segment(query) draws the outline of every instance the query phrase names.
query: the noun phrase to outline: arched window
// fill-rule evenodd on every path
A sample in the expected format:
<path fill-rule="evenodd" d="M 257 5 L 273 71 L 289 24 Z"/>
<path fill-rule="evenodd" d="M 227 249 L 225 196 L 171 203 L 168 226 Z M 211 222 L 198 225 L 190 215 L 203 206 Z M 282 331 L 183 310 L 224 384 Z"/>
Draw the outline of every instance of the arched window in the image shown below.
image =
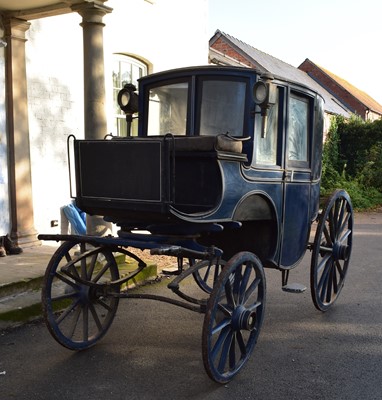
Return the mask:
<path fill-rule="evenodd" d="M 119 136 L 127 136 L 127 129 L 125 116 L 119 107 L 117 101 L 118 93 L 123 86 L 128 83 L 132 83 L 138 88 L 138 84 L 137 82 L 140 77 L 147 75 L 147 65 L 135 58 L 115 53 L 114 58 L 112 75 L 113 79 L 113 101 L 115 113 L 115 121 L 114 132 Z M 131 135 L 137 135 L 137 120 L 134 119 L 132 124 Z"/>

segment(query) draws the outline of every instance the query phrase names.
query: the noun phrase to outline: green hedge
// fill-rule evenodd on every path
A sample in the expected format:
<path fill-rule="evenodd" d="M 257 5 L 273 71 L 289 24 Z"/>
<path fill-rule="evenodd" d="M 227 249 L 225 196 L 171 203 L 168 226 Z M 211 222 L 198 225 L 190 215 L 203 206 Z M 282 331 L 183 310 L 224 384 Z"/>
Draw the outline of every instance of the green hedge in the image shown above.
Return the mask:
<path fill-rule="evenodd" d="M 352 199 L 354 208 L 359 210 L 372 209 L 382 204 L 382 121 L 366 122 L 355 116 L 347 120 L 340 116 L 332 117 L 331 126 L 324 145 L 323 154 L 323 164 L 321 188 L 322 196 L 326 196 L 338 187 L 347 190 Z"/>

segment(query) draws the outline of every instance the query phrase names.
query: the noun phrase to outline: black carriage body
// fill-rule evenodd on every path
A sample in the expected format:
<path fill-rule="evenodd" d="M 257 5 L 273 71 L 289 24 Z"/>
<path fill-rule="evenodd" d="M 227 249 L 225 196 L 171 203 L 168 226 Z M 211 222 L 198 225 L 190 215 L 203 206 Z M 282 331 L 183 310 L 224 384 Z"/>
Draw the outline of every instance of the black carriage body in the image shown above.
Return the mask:
<path fill-rule="evenodd" d="M 237 252 L 245 250 L 258 254 L 264 265 L 287 269 L 295 266 L 305 253 L 311 224 L 318 214 L 323 124 L 323 101 L 315 92 L 298 84 L 275 77 L 271 82 L 275 90 L 275 102 L 266 109 L 267 118 L 253 99 L 253 87 L 261 78 L 255 70 L 244 68 L 218 67 L 201 67 L 180 69 L 151 75 L 140 80 L 139 89 L 139 121 L 138 136 L 103 140 L 75 140 L 76 204 L 87 213 L 101 215 L 125 229 L 182 224 L 198 224 L 202 232 L 202 224 L 217 223 L 225 228 L 220 233 L 201 233 L 200 241 L 204 244 L 213 244 L 222 247 L 226 259 Z M 262 128 L 265 119 L 266 125 L 265 133 Z"/>

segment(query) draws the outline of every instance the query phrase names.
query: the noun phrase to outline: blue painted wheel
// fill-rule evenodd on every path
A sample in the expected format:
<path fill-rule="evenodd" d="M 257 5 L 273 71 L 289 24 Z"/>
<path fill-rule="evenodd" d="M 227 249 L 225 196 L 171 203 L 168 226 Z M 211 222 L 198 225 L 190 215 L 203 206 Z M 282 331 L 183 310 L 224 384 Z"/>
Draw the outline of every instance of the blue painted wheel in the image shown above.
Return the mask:
<path fill-rule="evenodd" d="M 89 282 L 100 284 L 106 284 L 111 281 L 119 279 L 118 267 L 112 252 L 105 248 L 87 248 L 86 243 L 64 242 L 56 251 L 49 263 L 45 274 L 42 289 L 42 305 L 45 322 L 51 334 L 56 341 L 65 347 L 72 350 L 82 350 L 92 346 L 105 335 L 112 323 L 118 307 L 119 298 L 109 295 L 111 291 L 119 294 L 119 287 L 104 287 L 102 290 L 94 285 L 85 284 Z M 67 273 L 62 272 L 62 268 L 67 269 Z"/>
<path fill-rule="evenodd" d="M 314 242 L 311 263 L 311 273 L 310 278 L 312 299 L 316 308 L 321 311 L 326 311 L 337 299 L 344 285 L 350 259 L 352 247 L 353 227 L 353 211 L 350 198 L 346 191 L 342 190 L 336 190 L 329 199 L 322 212 L 319 219 Z"/>
<path fill-rule="evenodd" d="M 232 257 L 225 266 L 215 284 L 207 305 L 203 328 L 202 341 L 203 362 L 207 373 L 211 379 L 219 383 L 229 382 L 241 369 L 248 360 L 256 344 L 264 318 L 266 285 L 264 272 L 261 261 L 254 254 L 247 252 L 241 252 Z"/>
<path fill-rule="evenodd" d="M 226 263 L 223 259 L 213 260 L 214 261 L 204 260 L 199 263 L 200 267 L 193 274 L 194 279 L 200 289 L 209 294 L 212 292 L 214 285 L 218 278 Z M 190 265 L 194 265 L 195 260 L 190 260 Z"/>

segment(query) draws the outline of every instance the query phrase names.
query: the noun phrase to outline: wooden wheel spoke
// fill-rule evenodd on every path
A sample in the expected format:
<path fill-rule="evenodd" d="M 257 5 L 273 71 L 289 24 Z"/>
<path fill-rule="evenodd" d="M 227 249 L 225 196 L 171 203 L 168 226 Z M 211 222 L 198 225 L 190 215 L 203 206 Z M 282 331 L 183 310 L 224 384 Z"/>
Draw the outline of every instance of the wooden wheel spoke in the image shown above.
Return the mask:
<path fill-rule="evenodd" d="M 72 287 L 77 291 L 79 290 L 79 287 L 77 283 L 71 280 L 64 275 L 56 272 L 54 275 L 55 277 L 56 278 L 62 282 Z"/>
<path fill-rule="evenodd" d="M 97 282 L 103 277 L 106 272 L 110 267 L 110 263 L 108 261 L 99 272 L 92 280 L 92 282 L 96 283 Z"/>
<path fill-rule="evenodd" d="M 87 266 L 86 257 L 82 257 L 80 261 L 81 270 L 81 274 L 80 275 L 82 279 L 87 280 Z"/>
<path fill-rule="evenodd" d="M 242 271 L 243 265 L 241 265 L 241 266 L 237 268 L 234 274 L 234 278 L 232 288 L 233 294 L 235 301 L 235 305 L 239 303 L 240 294 L 241 284 L 243 278 Z"/>
<path fill-rule="evenodd" d="M 228 305 L 233 308 L 236 306 L 236 302 L 234 296 L 233 288 L 229 278 L 225 284 L 225 292 L 226 298 L 228 302 Z"/>
<path fill-rule="evenodd" d="M 331 258 L 328 258 L 324 265 L 323 264 L 324 269 L 320 277 L 317 287 L 318 291 L 321 292 L 326 290 L 330 272 L 332 266 L 332 262 Z"/>
<path fill-rule="evenodd" d="M 254 311 L 262 305 L 262 302 L 260 301 L 256 301 L 256 302 L 251 305 L 251 306 L 246 309 L 251 312 L 253 312 Z"/>
<path fill-rule="evenodd" d="M 337 262 L 335 262 L 332 271 L 332 286 L 333 292 L 335 295 L 338 291 L 338 284 L 339 282 L 337 278 L 338 278 L 337 273 Z"/>
<path fill-rule="evenodd" d="M 219 322 L 211 331 L 212 335 L 214 335 L 220 332 L 227 327 L 231 325 L 231 320 L 229 319 L 224 319 L 224 320 Z"/>
<path fill-rule="evenodd" d="M 338 223 L 340 211 L 341 209 L 342 202 L 341 198 L 337 198 L 334 204 L 333 212 L 332 217 L 333 215 L 333 221 L 335 225 L 334 226 Z"/>
<path fill-rule="evenodd" d="M 71 322 L 70 328 L 68 330 L 67 334 L 69 338 L 73 338 L 73 337 L 75 333 L 80 316 L 81 312 L 81 307 L 77 307 L 77 308 L 74 313 L 73 318 L 73 319 Z"/>
<path fill-rule="evenodd" d="M 247 263 L 245 267 L 244 273 L 242 278 L 240 286 L 238 303 L 241 304 L 243 303 L 246 296 L 247 288 L 251 274 L 253 268 L 251 263 Z"/>
<path fill-rule="evenodd" d="M 344 269 L 339 260 L 337 260 L 335 264 L 336 266 L 336 270 L 338 271 L 339 279 L 340 277 L 339 281 L 341 282 L 344 278 Z"/>
<path fill-rule="evenodd" d="M 328 220 L 329 233 L 332 244 L 333 242 L 334 244 L 336 232 L 335 226 L 336 224 L 334 216 L 332 208 L 329 213 Z"/>
<path fill-rule="evenodd" d="M 75 264 L 78 261 L 74 260 L 71 260 L 65 267 L 65 269 L 72 274 L 73 278 L 73 279 L 78 278 L 80 278 L 80 274 L 79 274 Z M 63 273 L 65 273 L 64 271 Z"/>
<path fill-rule="evenodd" d="M 52 297 L 51 299 L 52 303 L 54 302 L 58 302 L 64 300 L 72 298 L 76 296 L 76 293 L 74 292 L 69 292 L 71 293 L 66 293 Z"/>
<path fill-rule="evenodd" d="M 109 311 L 109 312 L 113 310 L 113 308 L 111 306 L 101 299 L 97 299 L 96 302 L 98 304 L 108 311 Z"/>
<path fill-rule="evenodd" d="M 316 272 L 317 276 L 320 276 L 322 274 L 322 270 L 327 264 L 328 260 L 330 260 L 331 256 L 331 251 L 329 254 L 329 252 L 324 255 L 324 256 L 317 265 Z"/>
<path fill-rule="evenodd" d="M 339 203 L 339 209 L 338 213 L 336 217 L 337 224 L 336 228 L 337 234 L 340 230 L 340 226 L 341 227 L 344 216 L 344 214 L 346 210 L 346 202 L 342 199 L 340 199 L 338 203 Z"/>
<path fill-rule="evenodd" d="M 90 303 L 89 306 L 90 311 L 98 329 L 98 331 L 102 331 L 103 327 L 101 322 L 97 313 L 97 311 L 93 304 Z"/>
<path fill-rule="evenodd" d="M 337 229 L 338 235 L 342 235 L 341 234 L 346 227 L 348 226 L 351 215 L 347 210 L 346 207 L 346 203 L 343 204 L 343 209 L 341 213 L 340 217 L 338 221 L 338 227 Z"/>
<path fill-rule="evenodd" d="M 238 331 L 236 334 L 236 339 L 241 353 L 242 357 L 246 355 L 247 354 L 247 350 L 246 345 L 244 341 L 244 339 L 241 331 Z"/>
<path fill-rule="evenodd" d="M 231 343 L 229 351 L 229 369 L 232 370 L 235 368 L 236 362 L 236 343 L 235 338 L 236 334 L 237 333 L 233 332 Z"/>
<path fill-rule="evenodd" d="M 69 252 L 66 252 L 64 255 L 64 257 L 68 263 L 72 261 L 72 258 Z"/>
<path fill-rule="evenodd" d="M 352 233 L 352 230 L 349 229 L 345 231 L 341 237 L 339 237 L 339 242 L 342 244 L 346 242 L 348 240 Z"/>
<path fill-rule="evenodd" d="M 329 271 L 328 278 L 326 282 L 326 302 L 329 303 L 331 299 L 332 295 L 332 291 L 333 279 L 334 267 L 333 269 L 332 265 Z"/>
<path fill-rule="evenodd" d="M 60 315 L 58 319 L 56 321 L 57 324 L 60 325 L 62 321 L 66 319 L 66 318 L 79 304 L 79 299 L 76 299 L 76 301 L 73 301 L 71 305 L 66 308 Z M 80 307 L 77 308 L 80 309 Z"/>
<path fill-rule="evenodd" d="M 245 293 L 245 295 L 241 304 L 246 304 L 251 297 L 256 291 L 261 281 L 260 278 L 256 278 L 251 284 L 248 288 Z"/>
<path fill-rule="evenodd" d="M 219 372 L 220 370 L 223 374 L 225 366 L 227 362 L 227 358 L 230 351 L 233 339 L 233 333 L 230 329 L 223 343 L 222 344 L 222 348 L 221 350 L 219 363 L 217 368 Z"/>
<path fill-rule="evenodd" d="M 89 309 L 88 304 L 85 304 L 83 307 L 83 318 L 82 322 L 83 326 L 83 341 L 86 342 L 89 338 Z"/>
<path fill-rule="evenodd" d="M 323 228 L 323 233 L 326 240 L 326 242 L 321 241 L 321 244 L 324 244 L 329 247 L 332 246 L 333 246 L 333 241 L 330 234 L 329 229 L 330 229 L 329 224 L 325 224 Z"/>
<path fill-rule="evenodd" d="M 226 341 L 227 338 L 231 331 L 232 330 L 228 327 L 225 327 L 225 328 L 221 330 L 217 340 L 216 341 L 211 351 L 211 356 L 212 360 L 216 360 L 217 357 L 219 353 L 220 353 L 223 346 Z"/>
<path fill-rule="evenodd" d="M 213 264 L 209 264 L 203 277 L 203 279 L 206 283 L 207 281 L 208 280 L 212 265 Z"/>
<path fill-rule="evenodd" d="M 89 280 L 91 280 L 97 262 L 98 254 L 96 253 L 92 255 L 88 271 L 87 270 L 87 275 L 86 279 Z"/>

